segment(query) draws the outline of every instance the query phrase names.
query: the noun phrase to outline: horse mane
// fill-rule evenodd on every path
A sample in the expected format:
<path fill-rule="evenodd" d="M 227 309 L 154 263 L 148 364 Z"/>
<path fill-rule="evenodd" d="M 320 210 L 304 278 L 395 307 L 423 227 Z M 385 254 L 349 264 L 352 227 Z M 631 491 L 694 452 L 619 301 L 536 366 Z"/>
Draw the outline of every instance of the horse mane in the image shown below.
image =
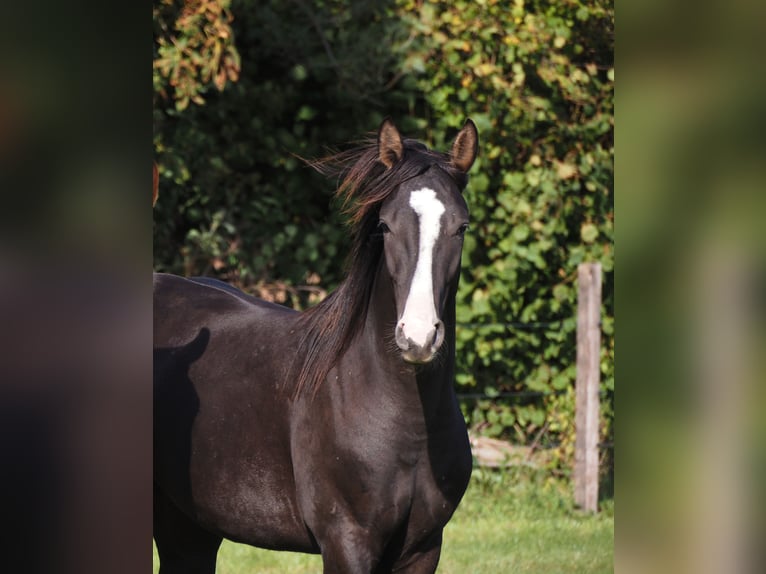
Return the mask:
<path fill-rule="evenodd" d="M 317 305 L 303 312 L 299 319 L 298 330 L 301 334 L 295 354 L 298 358 L 289 377 L 295 380 L 293 399 L 309 391 L 313 397 L 330 371 L 346 351 L 364 324 L 375 278 L 382 252 L 381 234 L 377 232 L 380 205 L 405 181 L 421 174 L 434 165 L 439 167 L 451 176 L 462 191 L 467 182 L 467 175 L 452 164 L 449 155 L 431 150 L 417 140 L 403 138 L 403 157 L 388 169 L 380 160 L 377 139 L 369 136 L 354 148 L 314 160 L 306 160 L 307 164 L 324 175 L 336 177 L 340 182 L 334 196 L 341 200 L 341 205 L 351 231 L 352 243 L 346 264 L 347 276 L 335 291 Z"/>

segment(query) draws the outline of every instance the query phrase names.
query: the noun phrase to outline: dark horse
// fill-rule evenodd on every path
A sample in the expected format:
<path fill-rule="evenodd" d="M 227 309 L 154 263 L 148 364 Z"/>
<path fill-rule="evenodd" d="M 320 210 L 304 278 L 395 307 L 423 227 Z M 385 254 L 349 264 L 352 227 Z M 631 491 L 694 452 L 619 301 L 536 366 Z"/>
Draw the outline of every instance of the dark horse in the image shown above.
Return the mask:
<path fill-rule="evenodd" d="M 478 133 L 469 119 L 457 136 L 449 154 L 438 153 L 413 140 L 403 138 L 389 119 L 367 144 L 315 164 L 321 170 L 342 176 L 338 192 L 345 200 L 354 233 L 347 279 L 325 301 L 301 313 L 251 297 L 218 280 L 154 275 L 154 430 L 155 536 L 162 573 L 213 573 L 222 537 L 264 548 L 322 554 L 324 573 L 434 572 L 440 556 L 443 531 L 467 488 L 472 462 L 465 424 L 453 390 L 455 351 L 455 303 L 463 240 L 469 214 L 461 193 L 477 153 Z"/>

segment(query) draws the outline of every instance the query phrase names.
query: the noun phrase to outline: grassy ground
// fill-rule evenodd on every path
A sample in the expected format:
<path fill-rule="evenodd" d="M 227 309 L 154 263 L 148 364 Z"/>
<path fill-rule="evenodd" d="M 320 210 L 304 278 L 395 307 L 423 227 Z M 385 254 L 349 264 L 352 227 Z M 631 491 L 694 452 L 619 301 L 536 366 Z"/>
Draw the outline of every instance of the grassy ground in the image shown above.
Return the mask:
<path fill-rule="evenodd" d="M 602 502 L 600 514 L 593 516 L 581 514 L 573 508 L 568 489 L 564 483 L 518 471 L 503 472 L 476 470 L 463 502 L 445 530 L 443 550 L 438 572 L 442 574 L 494 574 L 508 572 L 542 574 L 599 574 L 612 572 L 614 515 L 612 501 Z M 288 573 L 321 573 L 321 559 L 317 556 L 265 551 L 225 541 L 219 551 L 217 574 Z M 155 553 L 155 574 L 158 568 Z"/>

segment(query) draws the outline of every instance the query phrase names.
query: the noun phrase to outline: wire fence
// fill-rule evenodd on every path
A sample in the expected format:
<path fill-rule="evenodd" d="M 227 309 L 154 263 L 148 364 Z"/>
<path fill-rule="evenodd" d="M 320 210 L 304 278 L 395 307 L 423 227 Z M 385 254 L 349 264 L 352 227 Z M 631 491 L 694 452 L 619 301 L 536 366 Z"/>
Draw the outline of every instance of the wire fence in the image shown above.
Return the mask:
<path fill-rule="evenodd" d="M 535 330 L 556 330 L 562 328 L 564 321 L 560 319 L 559 320 L 544 322 L 465 322 L 456 324 L 456 328 L 469 329 L 497 329 L 530 331 Z M 567 391 L 514 391 L 490 393 L 457 393 L 458 400 L 468 400 L 477 401 L 481 400 L 518 399 L 541 398 L 546 396 L 563 394 Z"/>
<path fill-rule="evenodd" d="M 523 390 L 525 391 L 511 391 L 488 393 L 475 392 L 471 393 L 456 393 L 459 401 L 521 401 L 529 399 L 540 399 L 551 396 L 563 396 L 569 390 L 541 391 Z M 529 331 L 545 331 L 560 330 L 564 328 L 566 319 L 558 319 L 553 321 L 535 322 L 464 322 L 455 324 L 458 329 L 497 329 Z M 614 450 L 614 441 L 598 442 L 597 447 L 602 450 Z M 598 390 L 599 399 L 608 396 L 608 391 Z M 570 320 L 574 320 L 573 316 Z"/>
<path fill-rule="evenodd" d="M 548 321 L 522 322 L 494 322 L 490 323 L 472 322 L 458 323 L 457 328 L 478 330 L 491 329 L 503 332 L 514 331 L 560 331 L 565 329 L 576 338 L 576 345 L 574 393 L 574 448 L 573 485 L 576 504 L 586 511 L 597 511 L 600 455 L 608 450 L 607 459 L 612 456 L 614 445 L 612 440 L 598 441 L 601 425 L 601 398 L 612 394 L 600 388 L 602 337 L 602 271 L 600 263 L 583 263 L 578 266 L 577 280 L 578 292 L 576 316 Z M 463 406 L 468 401 L 517 401 L 536 400 L 572 392 L 571 388 L 541 391 L 528 389 L 501 392 L 489 387 L 488 392 L 456 393 Z M 551 422 L 546 420 L 537 433 L 530 448 L 534 451 Z M 486 422 L 494 427 L 498 426 L 499 413 L 493 412 L 495 421 L 491 421 L 488 414 Z M 526 436 L 525 429 L 520 429 L 520 434 Z"/>
<path fill-rule="evenodd" d="M 544 322 L 465 322 L 456 324 L 456 328 L 471 329 L 497 329 L 531 331 L 536 330 L 544 331 L 547 330 L 560 330 L 564 324 L 564 319 Z M 541 398 L 547 396 L 555 396 L 565 394 L 566 390 L 552 391 L 514 391 L 490 393 L 456 393 L 459 400 L 478 400 L 517 399 Z"/>
<path fill-rule="evenodd" d="M 498 323 L 500 322 L 486 323 L 471 322 L 465 323 L 457 323 L 457 328 L 470 328 L 474 329 L 483 328 L 501 328 L 523 330 L 548 330 L 561 329 L 564 324 L 564 319 L 550 322 L 508 322 Z"/>

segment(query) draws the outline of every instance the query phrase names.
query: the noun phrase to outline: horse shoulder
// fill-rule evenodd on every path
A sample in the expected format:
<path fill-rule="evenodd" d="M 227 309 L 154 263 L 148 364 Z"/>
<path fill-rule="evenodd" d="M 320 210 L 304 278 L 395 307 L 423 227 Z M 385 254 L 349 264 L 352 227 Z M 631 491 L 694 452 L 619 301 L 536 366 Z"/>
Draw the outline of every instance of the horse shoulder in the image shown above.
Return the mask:
<path fill-rule="evenodd" d="M 155 384 L 167 385 L 183 373 L 194 373 L 197 392 L 204 393 L 206 388 L 212 393 L 220 380 L 237 381 L 244 386 L 249 379 L 257 378 L 263 383 L 253 388 L 263 392 L 280 384 L 285 356 L 279 352 L 291 335 L 292 323 L 298 315 L 295 311 L 221 288 L 170 275 L 155 276 L 154 291 L 154 356 Z"/>

